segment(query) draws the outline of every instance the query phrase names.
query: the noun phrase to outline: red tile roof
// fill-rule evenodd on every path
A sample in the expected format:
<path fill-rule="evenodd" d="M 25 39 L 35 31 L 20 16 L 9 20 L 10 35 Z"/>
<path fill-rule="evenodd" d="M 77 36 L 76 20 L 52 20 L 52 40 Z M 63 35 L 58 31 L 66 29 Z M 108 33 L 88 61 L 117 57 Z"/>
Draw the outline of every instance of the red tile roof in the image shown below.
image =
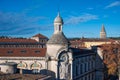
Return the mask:
<path fill-rule="evenodd" d="M 45 38 L 47 38 L 47 37 L 39 33 L 39 34 L 34 35 L 33 37 Z"/>
<path fill-rule="evenodd" d="M 72 40 L 70 41 L 71 43 L 76 42 L 113 42 L 115 40 L 109 39 L 82 39 L 78 40 Z"/>
<path fill-rule="evenodd" d="M 44 57 L 46 53 L 46 48 L 0 48 L 0 57 Z"/>
<path fill-rule="evenodd" d="M 26 39 L 16 38 L 0 38 L 0 42 L 10 42 L 23 43 L 36 43 L 37 41 L 32 39 L 28 39 L 24 38 Z"/>

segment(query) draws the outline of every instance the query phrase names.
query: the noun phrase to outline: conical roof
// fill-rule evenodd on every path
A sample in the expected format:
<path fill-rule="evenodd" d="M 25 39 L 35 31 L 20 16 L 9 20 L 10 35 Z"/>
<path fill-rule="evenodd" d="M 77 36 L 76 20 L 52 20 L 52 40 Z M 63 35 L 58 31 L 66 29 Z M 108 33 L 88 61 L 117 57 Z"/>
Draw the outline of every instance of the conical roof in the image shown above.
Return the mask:
<path fill-rule="evenodd" d="M 61 44 L 66 45 L 64 44 L 69 44 L 69 42 L 63 33 L 62 31 L 61 33 L 57 33 L 52 35 L 52 36 L 47 43 L 48 44 Z"/>
<path fill-rule="evenodd" d="M 105 29 L 104 25 L 102 25 L 101 33 L 102 32 L 106 32 Z"/>
<path fill-rule="evenodd" d="M 62 23 L 63 25 L 63 20 L 61 16 L 60 15 L 59 11 L 58 14 L 56 18 L 54 19 L 54 23 Z"/>
<path fill-rule="evenodd" d="M 62 31 L 63 30 L 57 32 L 55 30 L 54 33 L 50 39 L 48 40 L 47 44 L 54 44 L 67 45 L 69 44 L 69 42 Z M 59 11 L 58 14 L 54 21 L 55 24 L 58 23 L 59 23 L 62 24 L 63 24 L 63 20 L 60 16 Z M 60 25 L 58 24 L 57 25 L 57 26 L 53 26 L 56 27 L 63 27 L 61 26 L 59 26 Z"/>

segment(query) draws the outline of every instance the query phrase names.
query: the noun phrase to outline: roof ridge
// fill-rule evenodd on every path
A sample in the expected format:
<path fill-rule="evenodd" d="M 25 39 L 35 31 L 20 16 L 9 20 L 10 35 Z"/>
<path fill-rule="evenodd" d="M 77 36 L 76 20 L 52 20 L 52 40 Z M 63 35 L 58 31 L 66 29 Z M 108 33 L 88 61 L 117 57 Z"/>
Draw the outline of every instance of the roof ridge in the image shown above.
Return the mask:
<path fill-rule="evenodd" d="M 32 37 L 37 37 L 44 38 L 48 38 L 42 34 L 39 33 L 35 35 Z"/>

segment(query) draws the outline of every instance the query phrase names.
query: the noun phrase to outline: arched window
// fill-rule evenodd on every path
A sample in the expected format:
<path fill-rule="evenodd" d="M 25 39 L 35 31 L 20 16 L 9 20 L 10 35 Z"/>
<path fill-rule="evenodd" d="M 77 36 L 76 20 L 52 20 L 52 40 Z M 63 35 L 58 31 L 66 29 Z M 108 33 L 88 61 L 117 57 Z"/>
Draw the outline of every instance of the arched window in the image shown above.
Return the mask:
<path fill-rule="evenodd" d="M 35 64 L 34 62 L 31 66 L 31 70 L 32 68 L 33 73 L 35 73 L 35 74 L 40 72 L 41 65 L 40 64 L 35 62 Z"/>
<path fill-rule="evenodd" d="M 7 74 L 8 73 L 8 69 L 6 69 Z"/>
<path fill-rule="evenodd" d="M 61 31 L 61 26 L 59 24 L 59 31 Z"/>
<path fill-rule="evenodd" d="M 21 68 L 24 69 L 28 66 L 26 64 L 21 62 L 21 64 L 20 62 L 17 66 L 17 68 Z"/>
<path fill-rule="evenodd" d="M 40 64 L 35 62 L 35 64 L 34 62 L 31 66 L 31 69 L 40 69 L 41 67 L 41 65 Z"/>

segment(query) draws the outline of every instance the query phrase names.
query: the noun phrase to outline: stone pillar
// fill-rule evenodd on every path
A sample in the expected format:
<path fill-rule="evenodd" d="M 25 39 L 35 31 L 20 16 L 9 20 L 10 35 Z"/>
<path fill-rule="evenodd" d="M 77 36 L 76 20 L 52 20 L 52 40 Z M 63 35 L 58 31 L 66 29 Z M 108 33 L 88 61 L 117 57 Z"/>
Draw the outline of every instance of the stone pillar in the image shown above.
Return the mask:
<path fill-rule="evenodd" d="M 23 74 L 23 70 L 21 68 L 20 70 L 20 74 Z"/>
<path fill-rule="evenodd" d="M 73 80 L 73 59 L 68 60 L 70 61 L 71 70 L 70 77 L 71 75 L 70 80 Z"/>
<path fill-rule="evenodd" d="M 55 63 L 57 71 L 56 72 L 56 78 L 59 79 L 59 64 L 58 63 L 59 59 L 56 59 L 56 65 Z"/>
<path fill-rule="evenodd" d="M 46 68 L 45 74 L 48 75 L 48 59 L 46 59 L 45 64 L 45 70 Z"/>

